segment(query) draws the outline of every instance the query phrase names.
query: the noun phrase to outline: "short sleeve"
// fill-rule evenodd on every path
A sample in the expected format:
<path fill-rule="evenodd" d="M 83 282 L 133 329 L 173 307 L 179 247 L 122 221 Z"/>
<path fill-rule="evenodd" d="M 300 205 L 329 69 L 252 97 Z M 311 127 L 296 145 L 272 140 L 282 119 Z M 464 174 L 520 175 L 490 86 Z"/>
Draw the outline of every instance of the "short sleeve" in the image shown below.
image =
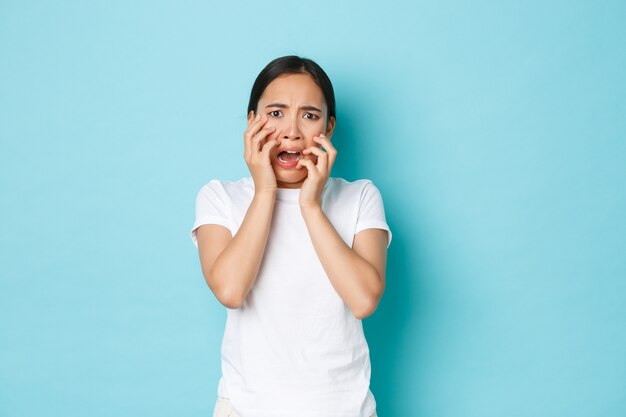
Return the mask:
<path fill-rule="evenodd" d="M 365 185 L 362 191 L 360 200 L 358 216 L 355 233 L 355 235 L 359 232 L 366 229 L 373 228 L 383 229 L 387 231 L 388 239 L 388 248 L 392 238 L 392 233 L 387 223 L 385 213 L 384 206 L 381 194 L 377 187 L 372 182 L 368 180 Z"/>
<path fill-rule="evenodd" d="M 190 232 L 191 238 L 195 246 L 198 247 L 196 233 L 196 229 L 202 225 L 207 224 L 213 224 L 222 225 L 232 231 L 230 216 L 229 201 L 228 196 L 219 180 L 212 180 L 202 187 L 197 194 L 195 208 L 195 221 Z"/>

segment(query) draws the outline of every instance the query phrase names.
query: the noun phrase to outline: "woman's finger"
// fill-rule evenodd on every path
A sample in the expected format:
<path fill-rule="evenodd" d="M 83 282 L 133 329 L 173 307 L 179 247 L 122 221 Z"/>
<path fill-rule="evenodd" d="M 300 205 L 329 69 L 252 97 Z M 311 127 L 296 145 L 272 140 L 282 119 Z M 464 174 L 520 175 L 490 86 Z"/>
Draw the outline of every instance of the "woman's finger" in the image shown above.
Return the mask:
<path fill-rule="evenodd" d="M 251 144 L 251 148 L 255 151 L 260 152 L 261 150 L 260 142 L 263 140 L 271 133 L 275 130 L 275 126 L 269 126 L 260 130 L 252 139 Z"/>
<path fill-rule="evenodd" d="M 320 171 L 325 173 L 327 169 L 328 163 L 328 154 L 324 151 L 318 147 L 313 146 L 304 150 L 302 154 L 313 154 L 317 155 L 317 166 L 319 167 Z"/>
<path fill-rule="evenodd" d="M 333 165 L 336 158 L 337 152 L 336 148 L 332 145 L 330 141 L 325 135 L 322 134 L 318 137 L 314 137 L 314 140 L 322 145 L 326 151 L 328 155 L 328 163 L 329 171 L 331 170 Z"/>
<path fill-rule="evenodd" d="M 248 120 L 248 125 L 245 131 L 245 134 L 251 133 L 255 125 L 259 123 L 261 116 L 262 115 L 258 114 L 251 120 Z"/>
<path fill-rule="evenodd" d="M 256 133 L 261 129 L 263 125 L 267 120 L 268 119 L 261 114 L 258 114 L 255 118 L 253 122 L 249 125 L 244 134 L 244 138 L 249 141 L 253 138 Z"/>
<path fill-rule="evenodd" d="M 315 174 L 317 170 L 315 165 L 311 160 L 305 159 L 300 159 L 297 166 L 298 170 L 301 166 L 304 166 L 308 171 L 308 175 Z"/>
<path fill-rule="evenodd" d="M 253 121 L 248 121 L 248 126 L 243 135 L 244 139 L 244 156 L 247 161 L 251 156 L 252 147 L 250 143 L 251 139 L 258 129 L 261 119 L 261 114 L 257 114 Z"/>
<path fill-rule="evenodd" d="M 279 141 L 276 139 L 269 139 L 263 146 L 261 152 L 263 158 L 262 159 L 264 160 L 269 159 L 269 154 L 274 147 L 278 145 Z"/>

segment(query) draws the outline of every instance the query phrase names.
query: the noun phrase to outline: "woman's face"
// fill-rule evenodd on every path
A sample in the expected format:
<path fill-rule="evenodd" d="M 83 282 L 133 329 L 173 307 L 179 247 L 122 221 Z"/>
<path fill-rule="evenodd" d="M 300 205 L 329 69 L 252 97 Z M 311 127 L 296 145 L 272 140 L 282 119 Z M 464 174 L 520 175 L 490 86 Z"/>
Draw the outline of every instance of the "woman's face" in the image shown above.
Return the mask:
<path fill-rule="evenodd" d="M 257 112 L 264 114 L 269 118 L 265 126 L 275 126 L 276 130 L 266 139 L 276 138 L 279 142 L 270 154 L 271 163 L 276 176 L 278 188 L 300 188 L 308 174 L 306 167 L 296 168 L 297 162 L 300 158 L 310 159 L 316 164 L 317 156 L 313 154 L 302 155 L 302 150 L 312 146 L 322 147 L 312 139 L 323 133 L 330 141 L 335 123 L 334 117 L 328 120 L 327 106 L 322 91 L 309 74 L 287 74 L 274 79 L 266 88 L 257 105 Z M 254 113 L 250 112 L 249 119 L 254 118 Z M 286 154 L 287 149 L 292 153 Z"/>

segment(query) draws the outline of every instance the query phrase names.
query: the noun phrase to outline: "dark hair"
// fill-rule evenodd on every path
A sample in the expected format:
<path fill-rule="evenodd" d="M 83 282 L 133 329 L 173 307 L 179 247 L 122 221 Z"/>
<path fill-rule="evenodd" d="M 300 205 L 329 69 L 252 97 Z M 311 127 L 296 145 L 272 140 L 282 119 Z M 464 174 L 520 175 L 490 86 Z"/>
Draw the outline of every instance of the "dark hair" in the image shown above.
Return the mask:
<path fill-rule="evenodd" d="M 248 106 L 248 113 L 251 111 L 257 112 L 258 101 L 269 84 L 275 79 L 282 75 L 292 74 L 307 73 L 312 77 L 314 81 L 321 89 L 325 99 L 328 111 L 328 118 L 335 117 L 335 102 L 334 91 L 330 79 L 321 67 L 311 59 L 291 55 L 277 58 L 271 61 L 258 75 L 253 85 Z"/>

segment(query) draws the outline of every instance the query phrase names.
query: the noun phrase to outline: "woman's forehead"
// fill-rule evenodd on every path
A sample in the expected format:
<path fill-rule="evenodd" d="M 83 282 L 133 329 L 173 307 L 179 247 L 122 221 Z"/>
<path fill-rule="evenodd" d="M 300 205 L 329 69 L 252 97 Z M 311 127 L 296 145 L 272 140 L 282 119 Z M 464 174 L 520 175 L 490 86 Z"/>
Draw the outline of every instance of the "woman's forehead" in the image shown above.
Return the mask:
<path fill-rule="evenodd" d="M 291 101 L 295 99 L 297 101 L 305 101 L 309 104 L 321 106 L 326 104 L 324 98 L 322 91 L 309 74 L 288 74 L 276 78 L 267 86 L 260 99 L 263 101 L 277 101 L 284 100 Z"/>

